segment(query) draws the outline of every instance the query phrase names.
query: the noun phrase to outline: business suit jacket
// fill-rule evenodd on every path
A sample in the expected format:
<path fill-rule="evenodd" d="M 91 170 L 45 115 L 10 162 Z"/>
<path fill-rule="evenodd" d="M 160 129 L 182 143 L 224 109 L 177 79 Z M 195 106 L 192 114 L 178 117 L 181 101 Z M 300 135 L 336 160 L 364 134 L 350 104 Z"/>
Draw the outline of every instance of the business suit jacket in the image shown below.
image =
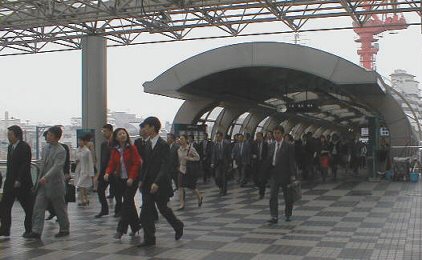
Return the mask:
<path fill-rule="evenodd" d="M 267 157 L 268 153 L 268 143 L 264 141 L 261 144 L 261 158 L 259 158 L 259 149 L 258 142 L 254 142 L 252 148 L 252 154 L 256 156 L 255 160 L 258 161 L 265 161 Z"/>
<path fill-rule="evenodd" d="M 105 173 L 108 166 L 109 160 L 110 160 L 111 152 L 112 149 L 111 142 L 107 141 L 105 141 L 101 143 L 100 150 L 100 167 L 99 178 L 103 178 Z"/>
<path fill-rule="evenodd" d="M 240 143 L 239 142 L 235 144 L 233 149 L 232 152 L 233 158 L 239 166 L 240 165 L 250 165 L 252 156 L 251 146 L 249 142 L 247 141 Z M 243 144 L 243 148 L 242 146 Z"/>
<path fill-rule="evenodd" d="M 206 161 L 210 162 L 211 160 L 212 153 L 213 149 L 213 142 L 209 140 L 203 140 L 199 145 L 197 151 L 202 161 Z M 205 145 L 205 150 L 204 148 Z M 196 147 L 195 148 L 196 150 Z"/>
<path fill-rule="evenodd" d="M 162 199 L 167 199 L 173 195 L 173 190 L 171 186 L 170 175 L 170 148 L 166 141 L 159 137 L 156 144 L 152 150 L 146 149 L 144 163 L 141 172 L 140 180 L 142 183 L 142 188 L 144 193 L 150 193 L 150 190 L 153 183 L 156 183 L 159 187 L 158 191 L 156 195 L 157 196 Z"/>
<path fill-rule="evenodd" d="M 8 149 L 7 160 L 7 167 L 6 178 L 4 186 L 4 191 L 9 191 L 13 189 L 15 181 L 20 181 L 22 189 L 29 189 L 33 186 L 32 182 L 31 173 L 31 150 L 28 144 L 23 141 L 19 141 L 12 153 L 12 145 L 9 145 Z"/>
<path fill-rule="evenodd" d="M 145 156 L 145 152 L 146 144 L 144 139 L 143 138 L 139 138 L 134 141 L 134 145 L 135 145 L 138 151 L 138 153 L 141 157 L 142 158 L 146 157 Z"/>
<path fill-rule="evenodd" d="M 179 162 L 178 153 L 179 145 L 178 145 L 174 143 L 171 147 L 170 150 L 169 162 L 170 172 L 171 173 L 177 172 L 179 167 Z"/>
<path fill-rule="evenodd" d="M 220 151 L 219 144 L 218 142 L 215 142 L 213 146 L 213 150 L 211 158 L 211 162 L 214 166 L 215 167 L 222 166 L 227 169 L 229 167 L 231 159 L 231 144 L 227 142 L 223 141 L 222 143 L 223 147 L 222 151 Z M 219 155 L 220 152 L 222 152 L 221 157 L 220 159 Z"/>
<path fill-rule="evenodd" d="M 65 179 L 63 169 L 65 164 L 66 158 L 66 151 L 64 147 L 60 144 L 54 144 L 50 146 L 50 150 L 47 157 L 47 148 L 43 150 L 42 154 L 42 158 L 40 164 L 40 178 L 45 177 L 48 182 L 42 186 L 38 184 L 37 190 L 41 189 L 45 189 L 46 195 L 48 198 L 52 198 L 57 197 L 63 198 L 65 194 Z"/>
<path fill-rule="evenodd" d="M 272 170 L 272 176 L 274 180 L 282 185 L 288 185 L 291 181 L 291 177 L 294 176 L 296 177 L 296 170 L 297 172 L 294 154 L 294 148 L 293 144 L 290 144 L 285 141 L 283 141 L 280 148 L 276 155 L 276 162 L 275 166 L 272 166 L 274 151 L 275 153 L 276 143 L 271 144 L 270 151 L 267 158 L 266 163 L 266 167 Z"/>

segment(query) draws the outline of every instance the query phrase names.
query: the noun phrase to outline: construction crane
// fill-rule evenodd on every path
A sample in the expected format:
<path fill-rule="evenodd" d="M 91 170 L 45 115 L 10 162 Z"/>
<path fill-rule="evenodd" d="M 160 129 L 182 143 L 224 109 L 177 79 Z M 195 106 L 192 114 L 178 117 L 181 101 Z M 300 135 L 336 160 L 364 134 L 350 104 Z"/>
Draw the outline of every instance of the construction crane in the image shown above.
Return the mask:
<path fill-rule="evenodd" d="M 376 14 L 373 14 L 367 17 L 366 21 L 360 23 L 355 21 L 353 23 L 354 31 L 359 37 L 355 42 L 360 42 L 361 46 L 357 51 L 357 53 L 360 57 L 360 62 L 363 67 L 368 70 L 376 70 L 375 60 L 376 62 L 376 55 L 379 49 L 378 40 L 375 36 L 387 31 L 391 31 L 402 30 L 408 28 L 408 26 L 404 17 L 403 14 L 399 15 L 395 12 L 393 15 L 383 14 L 381 18 Z M 395 5 L 393 9 L 398 8 L 394 1 L 391 3 Z M 367 9 L 371 8 L 369 4 Z"/>

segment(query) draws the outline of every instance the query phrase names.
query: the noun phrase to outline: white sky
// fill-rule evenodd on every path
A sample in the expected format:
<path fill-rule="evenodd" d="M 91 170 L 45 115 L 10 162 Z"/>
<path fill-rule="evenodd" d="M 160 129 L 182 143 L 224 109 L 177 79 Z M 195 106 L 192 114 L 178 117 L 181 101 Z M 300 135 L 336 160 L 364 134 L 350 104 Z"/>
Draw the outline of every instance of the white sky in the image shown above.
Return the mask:
<path fill-rule="evenodd" d="M 28 120 L 32 123 L 42 122 L 50 124 L 65 124 L 70 122 L 69 118 L 81 116 L 81 51 L 70 51 L 44 54 L 0 57 L 1 82 L 0 87 L 0 119 L 4 119 L 4 112 L 9 110 L 9 115 L 24 120 Z M 293 42 L 293 35 L 280 35 L 243 37 L 224 39 L 195 41 L 142 45 L 112 48 L 108 48 L 108 108 L 115 111 L 125 111 L 144 116 L 155 115 L 165 121 L 172 121 L 178 109 L 183 101 L 143 93 L 142 83 L 152 80 L 170 67 L 186 59 L 202 52 L 222 46 L 243 42 L 262 41 Z M 416 80 L 422 81 L 422 27 L 414 26 L 394 34 L 384 33 L 379 42 L 380 50 L 377 56 L 377 71 L 382 75 L 387 77 L 396 69 L 403 69 L 416 76 Z M 332 53 L 358 64 L 359 58 L 356 52 L 358 44 L 354 42 L 356 36 L 352 30 L 344 30 L 301 34 L 302 44 Z M 265 24 L 267 30 L 274 30 L 279 24 Z M 348 19 L 346 25 L 351 24 Z M 215 32 L 210 30 L 211 35 Z"/>

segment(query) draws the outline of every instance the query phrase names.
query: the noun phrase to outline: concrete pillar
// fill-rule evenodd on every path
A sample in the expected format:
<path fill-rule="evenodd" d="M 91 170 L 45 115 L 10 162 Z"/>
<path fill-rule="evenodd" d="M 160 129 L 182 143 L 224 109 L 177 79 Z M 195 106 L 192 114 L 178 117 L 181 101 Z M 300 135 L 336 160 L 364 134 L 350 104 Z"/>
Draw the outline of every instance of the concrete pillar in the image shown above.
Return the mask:
<path fill-rule="evenodd" d="M 82 37 L 81 43 L 82 49 L 82 129 L 95 129 L 95 142 L 97 161 L 100 159 L 100 145 L 103 139 L 100 131 L 102 127 L 107 121 L 107 56 L 106 39 L 102 37 L 92 36 Z"/>

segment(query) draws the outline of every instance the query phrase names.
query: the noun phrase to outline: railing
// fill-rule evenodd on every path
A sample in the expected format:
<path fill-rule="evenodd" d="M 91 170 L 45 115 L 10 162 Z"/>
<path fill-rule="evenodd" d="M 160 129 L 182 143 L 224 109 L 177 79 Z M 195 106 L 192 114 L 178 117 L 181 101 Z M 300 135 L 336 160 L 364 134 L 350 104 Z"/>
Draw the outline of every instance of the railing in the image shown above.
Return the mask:
<path fill-rule="evenodd" d="M 38 164 L 37 162 L 39 161 L 31 161 L 31 176 L 33 184 L 35 184 L 38 179 L 38 177 L 40 173 L 40 169 Z M 0 193 L 2 193 L 5 180 L 6 176 L 7 160 L 0 160 L 0 171 L 2 175 L 3 179 L 3 185 L 1 189 L 0 188 Z"/>
<path fill-rule="evenodd" d="M 390 152 L 391 158 L 397 157 L 400 158 L 407 158 L 416 159 L 419 161 L 421 161 L 422 157 L 422 146 L 392 146 Z"/>

